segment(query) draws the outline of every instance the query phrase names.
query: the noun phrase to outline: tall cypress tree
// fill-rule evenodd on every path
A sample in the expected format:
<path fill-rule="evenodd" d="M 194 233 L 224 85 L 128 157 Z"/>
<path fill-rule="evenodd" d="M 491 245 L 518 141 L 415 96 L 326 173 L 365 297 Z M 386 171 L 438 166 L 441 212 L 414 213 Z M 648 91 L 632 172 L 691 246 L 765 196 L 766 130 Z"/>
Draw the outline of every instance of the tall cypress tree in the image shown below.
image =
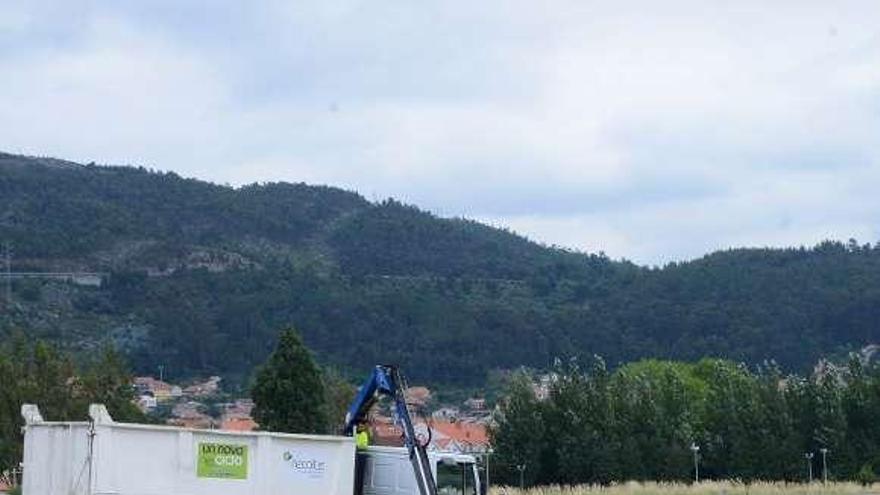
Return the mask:
<path fill-rule="evenodd" d="M 254 418 L 263 430 L 297 433 L 326 433 L 328 423 L 326 397 L 321 374 L 310 353 L 301 340 L 295 329 L 291 328 L 281 332 L 276 348 L 265 364 L 259 369 L 250 394 L 255 403 Z"/>

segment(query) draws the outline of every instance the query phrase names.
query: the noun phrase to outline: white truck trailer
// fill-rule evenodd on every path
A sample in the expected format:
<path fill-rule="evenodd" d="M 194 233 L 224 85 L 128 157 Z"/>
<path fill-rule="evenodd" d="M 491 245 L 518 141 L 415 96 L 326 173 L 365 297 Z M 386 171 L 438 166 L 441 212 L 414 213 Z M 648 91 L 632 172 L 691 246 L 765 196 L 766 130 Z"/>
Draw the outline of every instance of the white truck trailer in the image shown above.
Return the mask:
<path fill-rule="evenodd" d="M 103 405 L 94 404 L 89 409 L 90 422 L 46 422 L 35 405 L 23 405 L 22 412 L 25 422 L 23 495 L 419 495 L 407 448 L 371 447 L 357 454 L 353 437 L 253 432 L 243 433 L 114 422 Z M 482 492 L 474 458 L 466 455 L 430 453 L 428 457 L 438 494 L 478 495 Z M 356 455 L 365 456 L 363 486 L 355 487 Z"/>

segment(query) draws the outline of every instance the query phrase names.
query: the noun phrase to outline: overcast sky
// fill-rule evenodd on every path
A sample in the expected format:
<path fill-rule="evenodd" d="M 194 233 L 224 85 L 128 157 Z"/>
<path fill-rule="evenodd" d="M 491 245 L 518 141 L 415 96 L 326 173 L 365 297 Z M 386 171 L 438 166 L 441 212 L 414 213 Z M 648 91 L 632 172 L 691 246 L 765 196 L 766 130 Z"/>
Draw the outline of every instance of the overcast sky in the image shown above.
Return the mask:
<path fill-rule="evenodd" d="M 463 216 L 510 228 L 535 240 L 650 264 L 689 259 L 727 247 L 811 245 L 825 238 L 880 240 L 880 5 L 878 1 L 509 1 L 426 2 L 400 1 L 163 1 L 53 2 L 0 0 L 0 150 L 111 164 L 136 164 L 233 185 L 270 180 L 302 181 L 354 189 L 370 199 L 394 197 L 446 216 Z"/>

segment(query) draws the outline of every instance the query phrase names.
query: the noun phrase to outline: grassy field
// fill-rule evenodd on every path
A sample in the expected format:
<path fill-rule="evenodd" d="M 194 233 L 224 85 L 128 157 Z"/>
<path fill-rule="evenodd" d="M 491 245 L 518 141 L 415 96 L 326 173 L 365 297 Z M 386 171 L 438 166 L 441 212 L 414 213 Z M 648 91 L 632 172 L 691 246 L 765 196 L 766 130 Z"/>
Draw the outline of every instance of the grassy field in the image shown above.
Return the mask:
<path fill-rule="evenodd" d="M 746 484 L 734 482 L 704 482 L 696 485 L 673 483 L 644 483 L 631 482 L 607 486 L 587 486 L 565 487 L 552 486 L 521 490 L 514 488 L 496 487 L 491 490 L 491 495 L 849 495 L 880 494 L 880 483 L 865 487 L 855 483 L 804 484 L 768 482 Z"/>

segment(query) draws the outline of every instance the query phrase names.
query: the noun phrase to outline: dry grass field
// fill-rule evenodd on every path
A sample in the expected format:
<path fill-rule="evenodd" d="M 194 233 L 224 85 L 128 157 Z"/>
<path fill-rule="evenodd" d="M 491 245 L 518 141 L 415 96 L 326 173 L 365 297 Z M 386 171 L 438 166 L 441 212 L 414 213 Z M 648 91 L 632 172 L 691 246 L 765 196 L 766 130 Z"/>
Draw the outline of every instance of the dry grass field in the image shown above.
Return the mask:
<path fill-rule="evenodd" d="M 504 487 L 496 487 L 491 490 L 491 495 L 851 495 L 880 494 L 880 484 L 864 487 L 855 483 L 830 483 L 826 485 L 819 483 L 805 484 L 770 482 L 762 482 L 746 484 L 735 482 L 713 482 L 700 483 L 696 485 L 675 483 L 643 483 L 633 482 L 616 484 L 609 486 L 585 486 L 567 487 L 551 486 L 522 490 Z"/>

